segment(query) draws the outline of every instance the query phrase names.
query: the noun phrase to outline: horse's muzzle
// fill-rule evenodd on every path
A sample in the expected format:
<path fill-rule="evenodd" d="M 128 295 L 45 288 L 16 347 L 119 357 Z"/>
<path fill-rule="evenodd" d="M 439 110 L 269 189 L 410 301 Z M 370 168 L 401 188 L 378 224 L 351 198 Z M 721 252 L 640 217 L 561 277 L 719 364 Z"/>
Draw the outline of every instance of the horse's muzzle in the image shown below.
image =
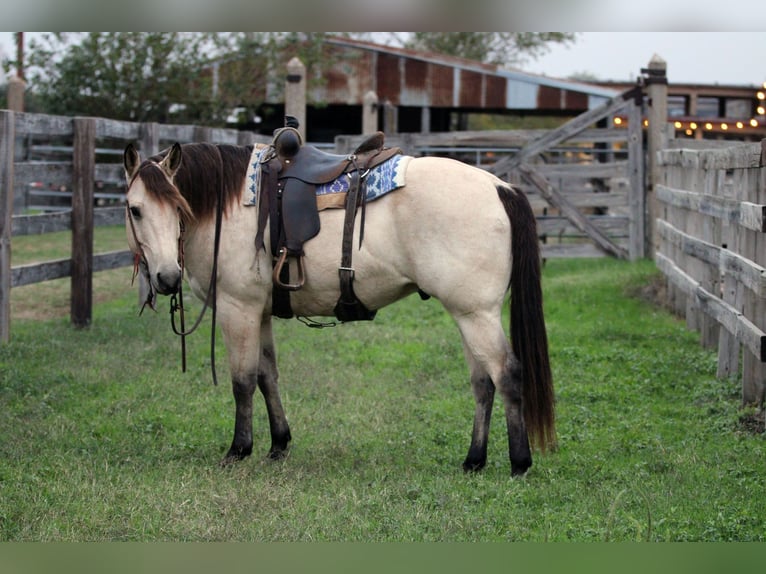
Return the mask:
<path fill-rule="evenodd" d="M 154 284 L 157 292 L 163 295 L 169 295 L 177 293 L 180 287 L 182 278 L 180 270 L 172 270 L 170 271 L 158 271 L 155 276 Z"/>

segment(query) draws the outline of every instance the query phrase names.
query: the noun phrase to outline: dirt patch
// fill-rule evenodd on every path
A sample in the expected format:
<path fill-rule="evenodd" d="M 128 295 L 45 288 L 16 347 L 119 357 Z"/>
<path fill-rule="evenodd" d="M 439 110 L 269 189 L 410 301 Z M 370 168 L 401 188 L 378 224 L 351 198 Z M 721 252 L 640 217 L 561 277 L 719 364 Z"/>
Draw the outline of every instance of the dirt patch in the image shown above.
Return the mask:
<path fill-rule="evenodd" d="M 750 434 L 755 435 L 764 433 L 766 429 L 766 410 L 761 410 L 760 412 L 744 415 L 740 417 L 738 426 L 740 431 Z"/>
<path fill-rule="evenodd" d="M 641 300 L 657 308 L 669 311 L 672 311 L 668 303 L 667 286 L 667 279 L 661 274 L 657 274 L 652 276 L 648 282 L 637 285 L 632 285 L 626 289 L 626 296 Z"/>

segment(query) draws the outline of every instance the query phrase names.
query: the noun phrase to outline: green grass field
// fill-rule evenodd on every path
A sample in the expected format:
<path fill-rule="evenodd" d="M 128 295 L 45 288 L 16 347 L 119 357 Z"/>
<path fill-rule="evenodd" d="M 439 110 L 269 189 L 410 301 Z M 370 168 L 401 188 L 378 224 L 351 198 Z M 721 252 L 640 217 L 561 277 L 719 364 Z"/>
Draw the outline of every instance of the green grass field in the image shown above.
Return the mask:
<path fill-rule="evenodd" d="M 67 319 L 68 282 L 14 288 L 11 344 L 0 346 L 0 540 L 13 541 L 766 541 L 766 447 L 763 434 L 742 423 L 738 382 L 715 379 L 716 360 L 678 320 L 636 295 L 658 277 L 651 262 L 632 264 L 610 260 L 549 261 L 543 269 L 546 313 L 557 396 L 558 450 L 537 457 L 525 478 L 511 479 L 500 402 L 493 418 L 488 467 L 479 474 L 464 474 L 460 466 L 469 444 L 473 402 L 457 330 L 436 301 L 412 297 L 381 311 L 373 323 L 344 325 L 318 332 L 293 321 L 276 321 L 282 393 L 294 440 L 288 458 L 274 463 L 264 458 L 270 444 L 265 409 L 257 396 L 255 413 L 255 452 L 251 458 L 227 469 L 217 465 L 230 443 L 234 410 L 221 341 L 218 347 L 219 388 L 210 383 L 209 323 L 189 339 L 189 372 L 181 374 L 179 343 L 170 330 L 166 300 L 160 300 L 160 313 L 137 316 L 137 295 L 130 285 L 130 269 L 103 272 L 93 285 L 97 303 L 90 329 L 75 330 Z M 33 247 L 34 238 L 14 239 L 14 264 L 47 256 L 53 247 Z M 104 251 L 124 246 L 124 229 L 96 236 Z"/>

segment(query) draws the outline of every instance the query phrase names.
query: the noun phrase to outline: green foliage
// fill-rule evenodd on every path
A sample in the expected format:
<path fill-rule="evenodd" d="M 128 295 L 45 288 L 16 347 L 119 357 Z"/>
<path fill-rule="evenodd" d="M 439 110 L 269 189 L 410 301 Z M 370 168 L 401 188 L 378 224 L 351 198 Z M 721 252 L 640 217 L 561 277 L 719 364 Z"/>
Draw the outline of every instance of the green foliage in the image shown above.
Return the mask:
<path fill-rule="evenodd" d="M 413 32 L 407 43 L 408 47 L 504 66 L 521 64 L 533 60 L 546 53 L 554 43 L 567 44 L 574 42 L 576 37 L 575 33 L 551 32 Z"/>
<path fill-rule="evenodd" d="M 184 103 L 191 114 L 206 117 L 215 116 L 215 111 L 210 109 L 211 79 L 199 73 L 207 61 L 203 55 L 208 36 L 200 34 L 132 32 L 92 32 L 73 37 L 65 34 L 45 34 L 40 41 L 32 41 L 28 51 L 27 75 L 31 86 L 41 99 L 49 113 L 69 115 L 89 115 L 133 121 L 151 121 L 166 122 L 170 119 L 173 104 Z M 177 118 L 183 120 L 186 113 L 185 109 Z"/>
<path fill-rule="evenodd" d="M 44 34 L 28 46 L 26 68 L 30 91 L 39 98 L 40 105 L 46 113 L 66 115 L 86 115 L 140 122 L 223 124 L 232 108 L 243 107 L 252 115 L 265 99 L 268 82 L 283 78 L 285 63 L 294 55 L 301 57 L 309 68 L 323 61 L 320 50 L 323 34 L 271 33 L 262 32 L 212 33 L 154 32 L 90 32 L 77 34 Z"/>
<path fill-rule="evenodd" d="M 223 470 L 216 465 L 230 444 L 234 404 L 228 385 L 211 386 L 208 322 L 189 340 L 189 372 L 180 373 L 179 341 L 171 334 L 166 311 L 137 317 L 136 294 L 128 287 L 130 269 L 120 270 L 122 288 L 111 288 L 109 301 L 96 306 L 92 327 L 76 331 L 65 318 L 13 321 L 11 344 L 0 347 L 0 538 L 7 541 L 133 540 L 138 541 L 762 541 L 766 540 L 766 451 L 763 437 L 741 427 L 738 383 L 715 379 L 715 358 L 680 321 L 632 294 L 658 277 L 651 261 L 632 264 L 611 260 L 549 260 L 543 269 L 546 313 L 557 396 L 558 450 L 535 457 L 534 465 L 524 479 L 510 479 L 502 407 L 495 405 L 487 469 L 478 474 L 465 474 L 459 468 L 469 443 L 473 402 L 457 330 L 438 302 L 412 297 L 381 311 L 373 323 L 349 324 L 319 331 L 291 321 L 275 321 L 283 398 L 295 440 L 287 459 L 277 462 L 267 460 L 268 426 L 260 395 L 254 407 L 255 454 L 249 459 Z M 219 380 L 228 377 L 219 337 Z"/>

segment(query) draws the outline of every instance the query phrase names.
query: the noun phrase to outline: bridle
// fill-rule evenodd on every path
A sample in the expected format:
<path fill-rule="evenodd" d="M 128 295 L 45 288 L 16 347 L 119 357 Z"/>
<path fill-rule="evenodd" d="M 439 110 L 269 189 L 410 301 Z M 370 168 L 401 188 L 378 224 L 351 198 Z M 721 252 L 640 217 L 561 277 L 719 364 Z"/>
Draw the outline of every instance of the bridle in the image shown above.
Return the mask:
<path fill-rule="evenodd" d="M 174 333 L 181 338 L 182 372 L 186 373 L 186 336 L 190 335 L 199 327 L 208 307 L 211 308 L 212 318 L 210 351 L 211 355 L 211 369 L 214 386 L 218 384 L 215 362 L 215 339 L 217 288 L 217 274 L 223 206 L 223 178 L 221 173 L 220 184 L 218 188 L 215 225 L 213 263 L 206 297 L 199 315 L 190 329 L 185 330 L 185 315 L 183 303 L 183 278 L 185 270 L 185 260 L 184 251 L 186 227 L 182 216 L 179 212 L 178 261 L 181 271 L 181 279 L 177 293 L 173 293 L 170 298 L 170 307 L 171 327 Z M 133 218 L 129 205 L 126 202 L 126 216 L 129 222 L 134 241 L 138 249 L 138 253 L 134 253 L 134 266 L 132 282 L 139 273 L 139 266 L 142 261 L 148 270 L 148 263 L 142 245 L 138 239 Z M 154 306 L 148 298 L 142 305 L 139 314 L 142 314 L 147 302 L 154 311 Z M 180 328 L 176 326 L 175 313 L 179 314 Z"/>

